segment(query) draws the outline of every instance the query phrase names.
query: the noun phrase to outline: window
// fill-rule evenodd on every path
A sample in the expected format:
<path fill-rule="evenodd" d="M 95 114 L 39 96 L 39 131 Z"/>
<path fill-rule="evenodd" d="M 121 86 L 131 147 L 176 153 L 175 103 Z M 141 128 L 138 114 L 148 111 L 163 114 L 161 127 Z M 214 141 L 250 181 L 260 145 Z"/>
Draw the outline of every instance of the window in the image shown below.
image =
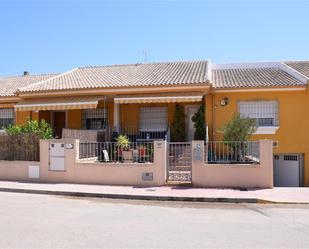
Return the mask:
<path fill-rule="evenodd" d="M 87 109 L 82 111 L 82 127 L 83 129 L 94 130 L 99 130 L 106 129 L 108 124 L 108 122 L 107 109 Z"/>
<path fill-rule="evenodd" d="M 14 109 L 12 108 L 6 108 L 4 109 L 0 109 L 0 129 L 2 129 L 14 124 Z"/>
<path fill-rule="evenodd" d="M 167 128 L 167 107 L 141 107 L 139 113 L 139 129 L 143 131 L 165 131 Z"/>
<path fill-rule="evenodd" d="M 239 102 L 239 112 L 242 117 L 248 117 L 256 120 L 256 126 L 259 127 L 270 127 L 277 126 L 279 125 L 278 116 L 278 102 L 276 101 L 243 101 Z"/>

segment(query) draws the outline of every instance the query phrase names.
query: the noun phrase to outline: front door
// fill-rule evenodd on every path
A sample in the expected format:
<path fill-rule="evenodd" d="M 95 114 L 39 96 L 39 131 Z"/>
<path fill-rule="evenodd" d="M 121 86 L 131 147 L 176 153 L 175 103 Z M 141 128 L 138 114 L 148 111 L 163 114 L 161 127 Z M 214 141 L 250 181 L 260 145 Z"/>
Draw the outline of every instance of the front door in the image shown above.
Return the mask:
<path fill-rule="evenodd" d="M 194 121 L 193 123 L 192 118 L 194 115 L 198 110 L 199 106 L 195 105 L 191 105 L 193 106 L 186 106 L 186 120 L 187 118 L 186 124 L 186 128 L 187 132 L 186 133 L 186 137 L 187 141 L 192 142 L 190 141 L 194 140 L 194 132 L 195 134 Z"/>
<path fill-rule="evenodd" d="M 62 136 L 62 131 L 66 126 L 66 112 L 62 111 L 63 112 L 54 112 L 53 115 L 53 134 L 54 138 L 61 138 Z"/>

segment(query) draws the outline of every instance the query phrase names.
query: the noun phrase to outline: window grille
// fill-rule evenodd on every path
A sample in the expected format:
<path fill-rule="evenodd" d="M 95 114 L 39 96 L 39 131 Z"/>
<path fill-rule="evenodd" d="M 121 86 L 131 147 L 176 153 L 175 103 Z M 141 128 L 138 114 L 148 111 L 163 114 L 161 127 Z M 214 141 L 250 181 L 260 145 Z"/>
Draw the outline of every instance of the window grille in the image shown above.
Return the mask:
<path fill-rule="evenodd" d="M 14 109 L 12 108 L 3 108 L 5 109 L 0 109 L 0 129 L 2 129 L 14 124 Z"/>
<path fill-rule="evenodd" d="M 106 129 L 108 124 L 108 120 L 107 109 L 84 109 L 86 110 L 82 110 L 82 127 L 83 129 L 92 130 L 99 130 Z"/>
<path fill-rule="evenodd" d="M 256 121 L 256 126 L 277 126 L 279 125 L 278 112 L 278 102 L 276 101 L 242 101 L 238 103 L 239 111 L 239 112 L 242 117 L 246 117 L 257 120 Z"/>
<path fill-rule="evenodd" d="M 167 107 L 141 107 L 139 111 L 139 129 L 143 131 L 150 131 L 148 130 L 155 131 L 165 131 L 167 128 Z"/>
<path fill-rule="evenodd" d="M 298 161 L 298 156 L 296 155 L 284 155 L 284 160 L 287 161 Z"/>

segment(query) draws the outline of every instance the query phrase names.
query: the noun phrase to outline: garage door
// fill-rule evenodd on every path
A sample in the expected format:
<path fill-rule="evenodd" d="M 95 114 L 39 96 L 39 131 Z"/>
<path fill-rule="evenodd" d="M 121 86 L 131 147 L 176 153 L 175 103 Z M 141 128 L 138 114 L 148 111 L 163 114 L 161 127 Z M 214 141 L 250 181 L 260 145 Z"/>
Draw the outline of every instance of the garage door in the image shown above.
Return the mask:
<path fill-rule="evenodd" d="M 274 185 L 277 187 L 297 187 L 301 186 L 302 182 L 301 183 L 302 175 L 302 158 L 301 154 L 281 154 L 279 155 L 274 155 Z"/>

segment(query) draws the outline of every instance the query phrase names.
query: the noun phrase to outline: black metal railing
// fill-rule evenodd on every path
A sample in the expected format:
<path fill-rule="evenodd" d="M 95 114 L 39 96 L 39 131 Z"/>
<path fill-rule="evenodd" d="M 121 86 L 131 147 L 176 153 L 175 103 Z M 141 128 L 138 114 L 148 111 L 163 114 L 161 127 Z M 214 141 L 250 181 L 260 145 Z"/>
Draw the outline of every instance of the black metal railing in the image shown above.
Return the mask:
<path fill-rule="evenodd" d="M 260 162 L 260 147 L 258 141 L 237 141 L 233 142 L 215 141 L 208 141 L 205 145 L 205 163 L 217 163 L 228 164 L 239 163 L 256 164 Z"/>
<path fill-rule="evenodd" d="M 115 162 L 136 163 L 149 163 L 153 162 L 154 158 L 154 146 L 153 142 L 131 142 L 128 147 L 124 149 L 118 146 L 118 144 L 114 142 L 79 142 L 79 159 L 86 160 L 84 161 L 115 163 Z"/>

